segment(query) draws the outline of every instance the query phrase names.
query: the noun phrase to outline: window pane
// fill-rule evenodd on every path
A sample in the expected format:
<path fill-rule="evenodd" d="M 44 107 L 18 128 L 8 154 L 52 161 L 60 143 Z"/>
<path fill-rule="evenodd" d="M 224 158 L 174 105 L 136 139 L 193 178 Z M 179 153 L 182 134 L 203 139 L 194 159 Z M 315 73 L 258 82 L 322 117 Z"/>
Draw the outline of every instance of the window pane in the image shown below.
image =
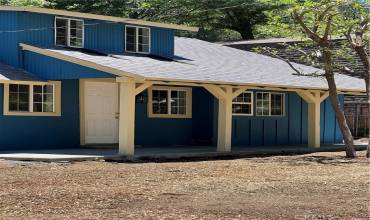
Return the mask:
<path fill-rule="evenodd" d="M 43 112 L 53 112 L 53 104 L 51 103 L 44 103 L 43 106 Z"/>
<path fill-rule="evenodd" d="M 43 97 L 43 102 L 53 102 L 53 94 L 44 94 Z"/>
<path fill-rule="evenodd" d="M 42 112 L 42 103 L 34 103 L 33 106 L 33 111 L 36 112 Z"/>
<path fill-rule="evenodd" d="M 143 45 L 139 44 L 138 47 L 138 52 L 147 53 L 149 52 L 149 45 Z"/>
<path fill-rule="evenodd" d="M 181 115 L 182 114 L 186 114 L 186 92 L 184 91 L 171 91 L 171 114 Z"/>
<path fill-rule="evenodd" d="M 270 106 L 269 93 L 261 92 L 257 93 L 256 94 L 256 115 L 261 116 L 269 116 L 270 114 Z"/>
<path fill-rule="evenodd" d="M 147 28 L 139 28 L 138 31 L 139 31 L 139 35 L 148 37 L 149 35 L 149 29 Z"/>
<path fill-rule="evenodd" d="M 18 104 L 16 102 L 13 102 L 9 103 L 9 111 L 18 111 Z"/>
<path fill-rule="evenodd" d="M 19 103 L 19 111 L 24 111 L 28 112 L 29 110 L 29 103 L 28 102 L 26 103 Z"/>
<path fill-rule="evenodd" d="M 139 36 L 138 39 L 139 44 L 144 44 L 148 45 L 149 43 L 149 37 Z"/>
<path fill-rule="evenodd" d="M 18 93 L 9 93 L 9 102 L 17 103 L 18 99 Z"/>
<path fill-rule="evenodd" d="M 34 93 L 42 93 L 42 86 L 40 85 L 35 85 L 33 88 Z"/>
<path fill-rule="evenodd" d="M 53 85 L 45 85 L 44 88 L 44 92 L 47 93 L 53 93 Z"/>
<path fill-rule="evenodd" d="M 10 84 L 9 87 L 9 111 L 29 111 L 29 87 L 28 85 Z"/>
<path fill-rule="evenodd" d="M 134 27 L 126 27 L 126 32 L 127 36 L 136 36 L 136 28 Z"/>
<path fill-rule="evenodd" d="M 233 103 L 233 113 L 236 114 L 242 114 L 251 115 L 252 113 L 252 97 L 253 93 L 247 92 L 242 92 L 238 97 L 234 98 Z M 259 100 L 258 102 L 260 103 L 261 101 Z"/>
<path fill-rule="evenodd" d="M 56 33 L 56 45 L 67 46 L 67 35 L 68 33 L 67 28 L 68 24 L 68 20 L 64 19 L 56 19 L 56 25 L 55 29 Z"/>
<path fill-rule="evenodd" d="M 152 95 L 152 108 L 153 114 L 168 114 L 168 95 L 168 91 L 164 90 L 153 90 Z"/>
<path fill-rule="evenodd" d="M 9 92 L 18 92 L 18 85 L 16 84 L 10 84 L 9 87 Z"/>
<path fill-rule="evenodd" d="M 137 50 L 136 32 L 136 28 L 134 27 L 126 27 L 126 51 L 132 52 L 136 52 Z"/>
<path fill-rule="evenodd" d="M 283 114 L 283 94 L 271 94 L 271 115 L 278 116 L 284 115 Z"/>
<path fill-rule="evenodd" d="M 136 44 L 127 44 L 126 47 L 126 51 L 132 52 L 136 52 Z"/>
<path fill-rule="evenodd" d="M 53 96 L 54 92 L 53 85 L 45 85 L 43 86 L 39 85 L 35 85 L 33 88 L 34 92 L 33 97 L 33 111 L 36 112 L 53 112 L 54 98 Z"/>
<path fill-rule="evenodd" d="M 29 86 L 27 85 L 19 85 L 19 92 L 24 93 L 29 93 Z"/>
<path fill-rule="evenodd" d="M 82 47 L 83 37 L 83 23 L 82 21 L 70 20 L 70 46 L 77 47 Z"/>
<path fill-rule="evenodd" d="M 18 100 L 19 102 L 28 103 L 29 101 L 29 93 L 19 93 L 18 96 Z"/>
<path fill-rule="evenodd" d="M 42 94 L 40 93 L 34 93 L 33 98 L 33 102 L 42 102 Z"/>

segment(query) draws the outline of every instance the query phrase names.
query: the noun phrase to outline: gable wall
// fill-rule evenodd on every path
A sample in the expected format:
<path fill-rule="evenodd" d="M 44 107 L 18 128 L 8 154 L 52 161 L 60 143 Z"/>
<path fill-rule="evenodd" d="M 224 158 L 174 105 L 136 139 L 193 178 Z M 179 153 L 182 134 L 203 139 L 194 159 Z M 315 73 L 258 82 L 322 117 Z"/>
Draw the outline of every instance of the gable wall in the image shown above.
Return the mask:
<path fill-rule="evenodd" d="M 54 46 L 54 15 L 33 13 L 26 12 L 0 11 L 0 31 L 13 31 L 17 30 L 19 32 L 12 32 L 0 33 L 0 61 L 7 64 L 18 67 L 22 67 L 21 58 L 22 54 L 18 47 L 19 43 L 31 44 L 32 45 L 49 48 Z M 84 38 L 85 48 L 99 51 L 104 53 L 123 54 L 125 50 L 124 40 L 125 40 L 124 34 L 125 26 L 123 23 L 116 23 L 98 20 L 85 19 L 85 31 Z M 170 29 L 151 27 L 151 54 L 171 58 L 174 54 L 174 39 L 175 31 Z"/>
<path fill-rule="evenodd" d="M 43 78 L 51 80 L 72 79 L 95 78 L 112 78 L 113 75 L 93 69 L 75 64 L 57 59 L 42 55 L 32 52 L 28 51 L 24 51 L 23 60 L 23 68 L 28 71 L 33 73 Z"/>

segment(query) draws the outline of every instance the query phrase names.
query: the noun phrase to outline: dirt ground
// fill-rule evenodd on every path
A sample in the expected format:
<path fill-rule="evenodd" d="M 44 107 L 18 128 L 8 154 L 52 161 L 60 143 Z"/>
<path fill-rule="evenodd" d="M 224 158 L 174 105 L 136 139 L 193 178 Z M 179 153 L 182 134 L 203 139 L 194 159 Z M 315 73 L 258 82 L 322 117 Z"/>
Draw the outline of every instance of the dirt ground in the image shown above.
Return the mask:
<path fill-rule="evenodd" d="M 0 161 L 0 219 L 119 219 L 287 219 L 370 219 L 370 164 L 364 157 L 364 152 L 360 152 L 361 159 L 346 160 L 343 153 L 319 153 L 307 155 L 194 162 L 126 164 L 102 162 L 52 163 L 35 163 Z"/>

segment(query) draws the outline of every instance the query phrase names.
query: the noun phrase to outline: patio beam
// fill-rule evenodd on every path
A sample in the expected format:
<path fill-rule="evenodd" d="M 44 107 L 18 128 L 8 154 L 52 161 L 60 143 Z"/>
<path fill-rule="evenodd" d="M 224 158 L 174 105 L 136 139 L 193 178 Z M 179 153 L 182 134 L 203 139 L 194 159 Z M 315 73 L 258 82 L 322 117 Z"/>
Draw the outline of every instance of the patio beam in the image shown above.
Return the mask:
<path fill-rule="evenodd" d="M 119 154 L 122 155 L 129 156 L 134 155 L 134 146 L 135 126 L 135 108 L 136 86 L 136 82 L 132 79 L 128 79 L 126 80 L 121 80 L 119 83 L 120 92 L 119 113 L 120 114 L 119 121 Z"/>
<path fill-rule="evenodd" d="M 136 85 L 135 94 L 136 95 L 137 95 L 144 91 L 153 85 L 153 82 L 148 81 L 144 81 L 146 82 L 141 83 L 138 85 Z"/>
<path fill-rule="evenodd" d="M 301 98 L 305 100 L 308 105 L 308 147 L 319 148 L 321 144 L 320 126 L 321 104 L 329 95 L 329 92 L 313 91 L 298 90 L 296 92 Z"/>

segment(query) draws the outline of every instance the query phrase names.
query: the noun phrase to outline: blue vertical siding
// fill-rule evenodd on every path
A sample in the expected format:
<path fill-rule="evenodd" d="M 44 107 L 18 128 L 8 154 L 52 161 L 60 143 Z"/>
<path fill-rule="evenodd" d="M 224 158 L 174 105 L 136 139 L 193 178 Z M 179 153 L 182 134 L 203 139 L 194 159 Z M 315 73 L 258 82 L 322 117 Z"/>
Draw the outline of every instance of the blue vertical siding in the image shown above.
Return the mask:
<path fill-rule="evenodd" d="M 18 67 L 22 67 L 21 55 L 19 47 L 19 43 L 24 43 L 44 47 L 54 47 L 54 24 L 55 16 L 53 15 L 26 12 L 0 11 L 0 31 L 8 31 L 23 30 L 19 32 L 4 32 L 0 33 L 1 38 L 0 45 L 0 61 L 7 64 Z M 124 24 L 98 20 L 84 19 L 85 23 L 85 29 L 84 42 L 85 48 L 107 53 L 118 54 L 123 54 L 125 50 Z M 174 56 L 174 41 L 175 31 L 170 29 L 151 27 L 151 54 L 170 58 Z"/>
<path fill-rule="evenodd" d="M 0 62 L 8 64 L 13 66 L 17 66 L 18 64 L 18 33 L 16 32 L 3 32 L 1 33 L 0 34 Z M 2 11 L 0 13 L 0 31 L 13 31 L 17 30 L 17 21 L 18 17 L 16 12 L 12 12 Z"/>
<path fill-rule="evenodd" d="M 212 114 L 211 114 L 213 106 L 211 95 L 200 88 L 193 88 L 193 117 L 189 119 L 153 118 L 149 118 L 147 114 L 147 103 L 136 103 L 135 142 L 137 145 L 154 146 L 161 146 L 201 144 L 211 144 L 212 134 Z M 147 92 L 143 92 L 140 96 L 147 97 Z"/>
<path fill-rule="evenodd" d="M 79 86 L 78 80 L 66 80 L 62 82 L 62 98 L 61 102 L 62 110 L 62 117 L 43 117 L 21 116 L 3 116 L 3 85 L 0 83 L 0 150 L 41 149 L 64 148 L 68 148 L 79 147 Z"/>
<path fill-rule="evenodd" d="M 159 56 L 166 57 L 170 58 L 174 56 L 174 49 L 175 45 L 174 41 L 175 31 L 173 30 L 161 28 L 151 28 L 151 54 Z"/>
<path fill-rule="evenodd" d="M 18 42 L 33 45 L 44 47 L 54 47 L 54 17 L 53 15 L 24 12 L 18 12 L 18 22 L 17 26 L 19 30 L 27 30 L 27 31 L 19 33 L 18 38 Z M 37 30 L 31 30 L 35 28 Z"/>
<path fill-rule="evenodd" d="M 96 78 L 109 78 L 113 77 L 112 75 L 93 69 L 82 66 L 42 55 L 28 51 L 24 51 L 24 55 L 23 59 L 24 65 L 24 69 L 37 75 L 45 79 L 55 80 L 66 79 Z"/>
<path fill-rule="evenodd" d="M 289 92 L 291 93 L 286 93 L 285 111 L 286 115 L 283 117 L 270 117 L 248 116 L 233 116 L 232 146 L 252 146 L 265 145 L 269 146 L 276 145 L 299 145 L 308 143 L 308 105 L 295 93 Z M 329 98 L 322 103 L 321 110 L 321 140 L 323 144 L 327 144 L 340 143 L 342 139 L 342 135 L 338 127 L 334 112 Z M 343 96 L 340 96 L 341 103 L 343 103 Z M 217 125 L 217 117 L 214 118 Z M 214 111 L 218 111 L 216 107 Z"/>
<path fill-rule="evenodd" d="M 84 44 L 85 48 L 107 53 L 110 54 L 121 54 L 125 51 L 124 46 L 125 37 L 124 36 L 124 25 L 121 23 L 115 23 L 107 21 L 91 20 L 85 20 L 85 40 Z"/>

